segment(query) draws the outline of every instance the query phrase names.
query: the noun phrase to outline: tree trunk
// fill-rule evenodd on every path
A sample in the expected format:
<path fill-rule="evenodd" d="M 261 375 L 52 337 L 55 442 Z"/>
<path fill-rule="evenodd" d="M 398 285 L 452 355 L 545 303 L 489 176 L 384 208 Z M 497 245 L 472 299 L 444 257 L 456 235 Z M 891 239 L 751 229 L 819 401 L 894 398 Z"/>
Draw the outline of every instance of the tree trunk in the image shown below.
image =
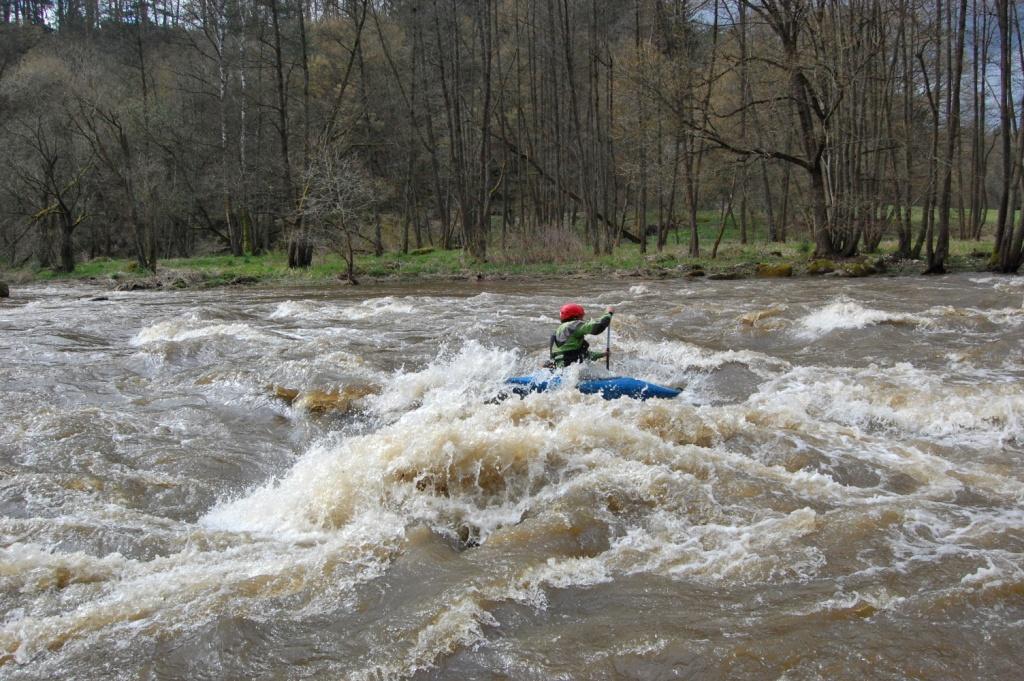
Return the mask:
<path fill-rule="evenodd" d="M 936 250 L 931 253 L 926 273 L 945 273 L 945 260 L 948 255 L 950 223 L 952 170 L 960 124 L 960 86 L 963 68 L 964 38 L 966 24 L 967 0 L 960 1 L 955 53 L 951 55 L 947 50 L 947 95 L 948 109 L 943 181 L 939 205 L 939 224 Z M 947 5 L 947 26 L 951 28 L 951 5 Z"/>
<path fill-rule="evenodd" d="M 1012 230 L 1013 213 L 1016 206 L 1011 205 L 1012 162 L 1011 141 L 1012 137 L 1011 114 L 1012 103 L 1011 62 L 1012 39 L 1010 0 L 996 0 L 996 11 L 999 34 L 1000 74 L 1000 85 L 999 100 L 1002 173 L 993 257 L 993 263 L 1000 271 L 1007 272 L 1011 261 L 1009 234 Z"/>

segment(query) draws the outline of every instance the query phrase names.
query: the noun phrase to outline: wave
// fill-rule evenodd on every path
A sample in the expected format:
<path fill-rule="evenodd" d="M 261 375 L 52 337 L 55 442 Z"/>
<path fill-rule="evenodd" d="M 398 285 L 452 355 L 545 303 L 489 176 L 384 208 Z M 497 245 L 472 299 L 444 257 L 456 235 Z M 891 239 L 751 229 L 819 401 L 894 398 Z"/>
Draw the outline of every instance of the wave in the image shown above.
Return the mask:
<path fill-rule="evenodd" d="M 398 298 L 390 296 L 371 298 L 351 304 L 344 304 L 333 302 L 305 300 L 288 300 L 277 304 L 266 317 L 271 320 L 285 320 L 289 319 L 318 321 L 327 320 L 336 322 L 345 321 L 355 321 L 388 315 L 404 315 L 416 313 L 418 307 L 415 298 Z"/>
<path fill-rule="evenodd" d="M 269 319 L 274 320 L 298 318 L 301 319 L 317 319 L 331 316 L 329 306 L 318 301 L 304 300 L 287 300 L 276 305 L 267 317 Z"/>
<path fill-rule="evenodd" d="M 977 445 L 998 445 L 1019 436 L 1024 426 L 1024 389 L 1016 382 L 951 384 L 939 375 L 904 363 L 890 367 L 870 366 L 864 369 L 800 367 L 764 384 L 748 403 L 764 415 L 774 415 L 784 420 L 794 418 L 807 424 L 827 422 L 859 427 L 868 430 L 889 429 L 905 435 L 930 437 L 942 440 L 970 442 Z"/>
<path fill-rule="evenodd" d="M 84 557 L 58 558 L 34 547 L 16 547 L 14 555 L 21 561 L 18 566 L 46 574 L 59 574 L 60 564 L 78 561 L 78 566 L 62 584 L 34 583 L 56 589 L 67 587 L 90 590 L 75 595 L 80 604 L 59 614 L 31 613 L 0 625 L 0 660 L 6 654 L 19 663 L 29 663 L 42 652 L 72 649 L 70 654 L 84 654 L 98 635 L 134 637 L 147 634 L 148 627 L 140 630 L 140 622 L 158 622 L 163 637 L 194 629 L 228 611 L 260 620 L 269 616 L 262 607 L 266 599 L 293 596 L 293 608 L 311 613 L 334 607 L 340 595 L 358 584 L 378 577 L 399 546 L 401 532 L 387 534 L 388 517 L 366 517 L 366 523 L 355 525 L 327 541 L 285 542 L 254 542 L 197 533 L 193 548 L 149 561 L 124 560 L 115 554 L 99 559 Z M 346 565 L 344 570 L 333 569 L 330 565 Z M 372 543 L 365 537 L 372 526 Z M 0 555 L 2 562 L 9 552 Z"/>
<path fill-rule="evenodd" d="M 48 590 L 63 589 L 75 584 L 93 584 L 116 579 L 130 562 L 118 553 L 111 553 L 99 558 L 80 552 L 68 552 L 58 553 L 49 548 L 34 544 L 17 543 L 0 548 L 0 590 L 17 591 L 23 594 L 44 592 Z"/>
<path fill-rule="evenodd" d="M 883 324 L 915 326 L 927 325 L 929 321 L 923 317 L 909 314 L 888 312 L 866 307 L 854 301 L 842 300 L 832 303 L 803 317 L 796 322 L 799 327 L 796 335 L 806 338 L 818 338 L 838 330 L 860 329 Z"/>
<path fill-rule="evenodd" d="M 419 309 L 413 299 L 402 299 L 389 296 L 380 298 L 375 298 L 363 301 L 357 305 L 343 308 L 339 312 L 341 319 L 358 320 L 380 316 L 413 314 Z"/>
<path fill-rule="evenodd" d="M 248 340 L 258 340 L 265 337 L 264 333 L 248 324 L 242 323 L 218 324 L 209 324 L 178 319 L 159 322 L 142 329 L 132 338 L 131 343 L 136 346 L 143 346 L 148 344 L 169 341 L 184 341 L 217 337 L 233 337 Z"/>
<path fill-rule="evenodd" d="M 667 367 L 679 373 L 698 371 L 707 372 L 732 364 L 742 365 L 761 378 L 767 378 L 777 376 L 779 372 L 789 368 L 790 364 L 786 361 L 770 355 L 750 350 L 713 350 L 696 344 L 670 340 L 655 341 L 633 340 L 621 337 L 615 342 L 621 351 L 638 360 L 648 363 L 654 367 Z"/>

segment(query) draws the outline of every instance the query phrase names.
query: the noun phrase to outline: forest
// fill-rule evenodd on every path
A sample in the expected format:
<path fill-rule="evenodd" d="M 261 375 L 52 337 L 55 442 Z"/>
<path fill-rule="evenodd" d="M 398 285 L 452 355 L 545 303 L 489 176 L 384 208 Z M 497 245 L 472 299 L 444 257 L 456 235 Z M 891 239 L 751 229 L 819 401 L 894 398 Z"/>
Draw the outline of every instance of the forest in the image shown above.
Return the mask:
<path fill-rule="evenodd" d="M 338 253 L 351 269 L 355 253 L 461 248 L 465 258 L 481 262 L 504 252 L 538 262 L 612 253 L 626 243 L 661 252 L 674 234 L 694 257 L 711 248 L 698 230 L 698 216 L 710 212 L 736 226 L 739 240 L 806 240 L 820 257 L 851 257 L 892 240 L 897 257 L 922 259 L 931 274 L 945 271 L 950 239 L 981 239 L 991 250 L 990 269 L 1016 273 L 1024 262 L 1024 58 L 1020 2 L 992 0 L 0 0 L 0 266 L 71 271 L 86 258 L 129 257 L 149 271 L 162 259 L 221 252 L 235 255 L 286 252 L 289 267 L 308 268 L 316 254 Z"/>

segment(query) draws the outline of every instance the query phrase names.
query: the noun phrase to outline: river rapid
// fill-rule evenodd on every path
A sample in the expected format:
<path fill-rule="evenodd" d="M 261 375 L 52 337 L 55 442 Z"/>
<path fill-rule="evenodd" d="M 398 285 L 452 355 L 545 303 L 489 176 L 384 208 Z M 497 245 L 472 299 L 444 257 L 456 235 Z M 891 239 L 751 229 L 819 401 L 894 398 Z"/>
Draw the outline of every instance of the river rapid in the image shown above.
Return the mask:
<path fill-rule="evenodd" d="M 375 284 L 353 288 L 289 288 L 117 293 L 72 286 L 21 287 L 0 305 L 0 675 L 6 679 L 1019 679 L 1024 633 L 1024 278 L 957 275 L 939 278 L 755 281 L 568 280 Z M 559 306 L 573 298 L 595 314 L 614 304 L 612 372 L 684 389 L 677 400 L 606 400 L 574 391 L 575 370 L 556 392 L 499 400 L 503 378 L 531 372 L 543 362 Z M 308 408 L 318 390 L 337 402 L 323 415 Z M 278 387 L 300 391 L 292 402 L 280 398 Z"/>

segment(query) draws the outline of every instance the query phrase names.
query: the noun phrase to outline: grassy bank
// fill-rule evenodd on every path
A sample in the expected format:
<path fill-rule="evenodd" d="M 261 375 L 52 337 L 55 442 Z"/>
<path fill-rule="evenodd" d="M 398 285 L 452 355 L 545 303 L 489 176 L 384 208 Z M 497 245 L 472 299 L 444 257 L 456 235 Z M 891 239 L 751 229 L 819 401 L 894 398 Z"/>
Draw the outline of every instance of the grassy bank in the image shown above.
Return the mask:
<path fill-rule="evenodd" d="M 611 255 L 582 254 L 571 261 L 525 263 L 506 260 L 500 255 L 487 262 L 472 261 L 459 250 L 421 249 L 407 254 L 387 253 L 380 257 L 362 255 L 357 258 L 357 277 L 362 280 L 433 277 L 469 278 L 546 277 L 591 275 L 660 277 L 693 276 L 700 270 L 707 276 L 737 277 L 758 276 L 758 264 L 785 270 L 788 265 L 794 276 L 809 274 L 812 246 L 806 242 L 743 244 L 734 241 L 721 244 L 717 258 L 711 259 L 709 245 L 704 248 L 707 255 L 697 258 L 688 257 L 685 244 L 670 243 L 662 253 L 657 253 L 652 240 L 647 253 L 642 253 L 637 244 L 624 244 Z M 290 270 L 283 253 L 238 257 L 219 255 L 159 261 L 157 277 L 139 271 L 132 260 L 100 258 L 80 263 L 72 274 L 45 269 L 35 271 L 23 270 L 6 274 L 10 281 L 88 280 L 130 288 L 163 287 L 179 288 L 260 283 L 327 283 L 344 278 L 345 264 L 342 258 L 331 254 L 318 256 L 310 268 L 303 270 Z M 895 242 L 884 242 L 877 252 L 860 256 L 852 261 L 830 263 L 836 274 L 853 274 L 856 263 L 868 263 L 877 273 L 898 274 L 918 274 L 925 269 L 921 261 L 897 261 L 892 258 Z M 947 266 L 950 271 L 980 271 L 986 268 L 991 243 L 953 240 Z"/>

